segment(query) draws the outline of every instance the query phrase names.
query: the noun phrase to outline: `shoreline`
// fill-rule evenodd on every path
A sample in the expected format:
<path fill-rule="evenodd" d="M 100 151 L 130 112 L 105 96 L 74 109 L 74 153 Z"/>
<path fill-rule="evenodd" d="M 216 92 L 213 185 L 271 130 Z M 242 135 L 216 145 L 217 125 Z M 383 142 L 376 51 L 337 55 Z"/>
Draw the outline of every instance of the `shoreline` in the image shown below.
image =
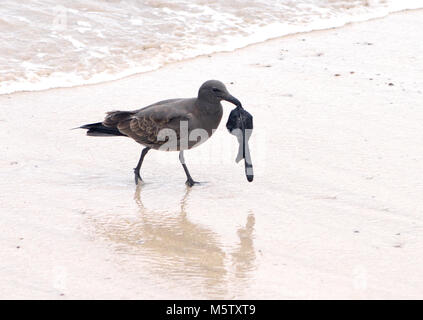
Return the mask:
<path fill-rule="evenodd" d="M 216 51 L 211 53 L 207 53 L 177 61 L 166 63 L 155 69 L 147 71 L 134 73 L 114 79 L 91 83 L 79 84 L 68 86 L 54 87 L 37 90 L 21 90 L 0 94 L 0 97 L 15 94 L 37 92 L 45 92 L 49 90 L 60 89 L 69 89 L 83 87 L 88 86 L 86 87 L 105 84 L 138 76 L 151 73 L 170 65 L 181 63 L 187 63 L 195 59 L 208 57 L 214 55 L 234 52 L 252 47 L 258 45 L 264 44 L 271 41 L 278 41 L 293 36 L 297 37 L 298 36 L 310 34 L 343 28 L 351 25 L 369 22 L 387 18 L 392 15 L 418 11 L 423 11 L 422 7 L 417 9 L 404 9 L 397 11 L 391 12 L 384 16 L 371 18 L 364 20 L 348 22 L 340 26 L 318 29 L 309 31 L 297 32 L 275 37 L 274 37 L 257 42 L 251 43 L 233 50 L 224 51 Z"/>
<path fill-rule="evenodd" d="M 0 252 L 0 297 L 12 299 L 212 299 L 420 299 L 423 294 L 423 259 L 421 255 L 423 222 L 422 176 L 423 70 L 422 42 L 415 41 L 423 19 L 423 10 L 414 10 L 362 23 L 271 40 L 231 52 L 221 53 L 167 65 L 155 71 L 95 85 L 0 95 L 0 140 L 4 142 L 0 161 L 0 232 L 3 248 Z M 225 122 L 233 106 L 225 102 L 222 122 L 210 141 L 186 153 L 185 158 L 193 178 L 206 183 L 187 190 L 184 184 L 186 178 L 175 152 L 149 152 L 142 167 L 143 185 L 135 188 L 132 169 L 138 160 L 141 146 L 126 138 L 87 137 L 82 130 L 67 130 L 83 124 L 102 120 L 105 112 L 115 109 L 131 110 L 163 99 L 195 95 L 202 81 L 218 78 L 254 117 L 254 131 L 249 143 L 255 172 L 254 182 L 248 183 L 245 178 L 243 164 L 234 162 L 238 146 L 235 138 L 226 131 Z"/>

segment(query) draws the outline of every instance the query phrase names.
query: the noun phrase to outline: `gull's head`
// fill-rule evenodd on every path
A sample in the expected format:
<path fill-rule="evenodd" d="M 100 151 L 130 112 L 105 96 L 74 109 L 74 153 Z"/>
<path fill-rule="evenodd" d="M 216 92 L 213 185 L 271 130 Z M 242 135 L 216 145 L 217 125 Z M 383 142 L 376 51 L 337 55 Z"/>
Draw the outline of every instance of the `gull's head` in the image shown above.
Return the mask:
<path fill-rule="evenodd" d="M 228 101 L 228 102 L 232 103 L 240 108 L 242 106 L 239 100 L 230 94 L 227 89 L 225 85 L 221 82 L 217 80 L 209 80 L 203 83 L 199 90 L 198 98 L 212 103 L 218 103 L 222 100 Z"/>

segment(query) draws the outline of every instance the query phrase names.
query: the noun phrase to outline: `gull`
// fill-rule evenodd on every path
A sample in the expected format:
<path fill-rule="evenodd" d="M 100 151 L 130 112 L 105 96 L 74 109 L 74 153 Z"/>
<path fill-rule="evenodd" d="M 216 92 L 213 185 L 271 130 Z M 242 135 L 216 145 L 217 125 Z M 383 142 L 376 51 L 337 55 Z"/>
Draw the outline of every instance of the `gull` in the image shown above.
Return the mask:
<path fill-rule="evenodd" d="M 224 84 L 217 80 L 209 80 L 202 84 L 196 98 L 184 98 L 163 100 L 139 109 L 131 111 L 114 111 L 108 112 L 106 118 L 101 122 L 84 125 L 78 128 L 88 129 L 87 136 L 125 136 L 131 138 L 144 147 L 142 151 L 137 165 L 134 169 L 135 185 L 142 181 L 140 171 L 145 155 L 152 149 L 162 151 L 179 151 L 179 158 L 187 178 L 186 185 L 190 187 L 197 183 L 191 176 L 185 162 L 184 155 L 184 150 L 189 150 L 201 144 L 210 138 L 221 122 L 223 111 L 221 101 L 224 100 L 242 108 L 240 101 L 229 93 Z"/>

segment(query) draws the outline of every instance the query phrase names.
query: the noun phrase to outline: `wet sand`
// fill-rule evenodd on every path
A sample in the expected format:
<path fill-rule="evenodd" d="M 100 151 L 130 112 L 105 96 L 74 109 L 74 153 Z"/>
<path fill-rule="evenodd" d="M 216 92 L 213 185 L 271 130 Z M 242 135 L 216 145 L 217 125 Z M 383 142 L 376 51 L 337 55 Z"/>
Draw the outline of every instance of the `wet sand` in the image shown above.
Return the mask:
<path fill-rule="evenodd" d="M 423 11 L 411 11 L 392 15 L 386 18 L 329 30 L 284 37 L 230 53 L 216 54 L 169 65 L 159 70 L 104 84 L 0 96 L 0 137 L 2 148 L 0 160 L 0 240 L 0 298 L 57 299 L 95 299 L 216 298 L 235 299 L 419 298 L 423 297 L 423 197 L 422 169 L 423 165 L 423 43 L 417 39 L 423 24 Z M 184 187 L 185 176 L 176 153 L 150 152 L 145 159 L 141 174 L 146 182 L 137 189 L 134 185 L 132 169 L 137 163 L 141 147 L 129 139 L 86 137 L 83 131 L 68 129 L 101 120 L 106 111 L 132 109 L 166 98 L 194 96 L 203 80 L 220 79 L 254 116 L 255 129 L 250 143 L 255 172 L 254 183 L 246 182 L 242 163 L 235 165 L 236 139 L 227 133 L 224 124 L 233 106 L 225 103 L 225 111 L 219 131 L 205 144 L 185 154 L 193 178 L 206 183 L 191 189 Z"/>

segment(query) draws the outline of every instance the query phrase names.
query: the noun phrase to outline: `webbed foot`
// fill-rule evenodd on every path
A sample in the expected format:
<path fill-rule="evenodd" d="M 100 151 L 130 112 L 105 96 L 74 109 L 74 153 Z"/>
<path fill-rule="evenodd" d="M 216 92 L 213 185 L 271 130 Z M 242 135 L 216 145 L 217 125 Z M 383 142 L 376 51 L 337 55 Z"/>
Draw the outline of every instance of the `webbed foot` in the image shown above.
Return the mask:
<path fill-rule="evenodd" d="M 200 184 L 200 182 L 195 181 L 192 179 L 188 179 L 185 183 L 188 187 L 191 187 L 195 184 Z"/>
<path fill-rule="evenodd" d="M 143 181 L 138 170 L 135 168 L 134 169 L 135 179 L 135 183 L 137 186 L 139 181 Z"/>

